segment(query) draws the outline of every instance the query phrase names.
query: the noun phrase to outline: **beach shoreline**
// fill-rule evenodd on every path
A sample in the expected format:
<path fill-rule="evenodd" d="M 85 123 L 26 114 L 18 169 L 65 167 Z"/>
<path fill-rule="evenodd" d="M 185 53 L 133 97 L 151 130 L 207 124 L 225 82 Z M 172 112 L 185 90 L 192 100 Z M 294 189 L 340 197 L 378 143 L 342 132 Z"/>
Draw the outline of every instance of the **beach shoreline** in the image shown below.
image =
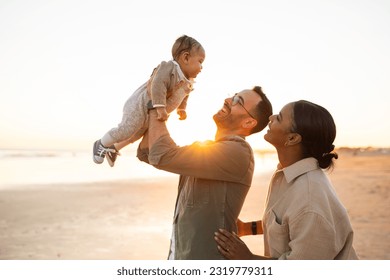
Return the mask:
<path fill-rule="evenodd" d="M 178 177 L 171 176 L 107 182 L 45 185 L 31 185 L 21 188 L 0 190 L 0 260 L 52 260 L 56 259 L 77 260 L 165 260 L 168 254 L 172 218 L 176 196 Z M 352 150 L 341 150 L 335 168 L 329 175 L 341 200 L 347 209 L 355 232 L 354 246 L 361 260 L 390 260 L 390 155 L 385 153 L 357 153 Z M 261 174 L 255 173 L 252 186 L 249 192 L 240 216 L 241 220 L 248 221 L 261 218 L 271 172 Z M 242 237 L 253 253 L 262 254 L 262 235 Z"/>

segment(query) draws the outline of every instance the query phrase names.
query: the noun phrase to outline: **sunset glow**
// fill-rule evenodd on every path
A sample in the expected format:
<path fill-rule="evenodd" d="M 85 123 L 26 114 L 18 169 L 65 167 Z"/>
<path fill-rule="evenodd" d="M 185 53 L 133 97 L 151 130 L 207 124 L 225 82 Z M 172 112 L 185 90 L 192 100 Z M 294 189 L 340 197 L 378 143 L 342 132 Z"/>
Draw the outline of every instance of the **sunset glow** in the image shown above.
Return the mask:
<path fill-rule="evenodd" d="M 390 38 L 387 33 L 390 22 L 390 5 L 388 1 L 281 1 L 202 1 L 183 12 L 181 1 L 116 1 L 109 4 L 105 1 L 58 1 L 8 1 L 0 5 L 0 127 L 1 133 L 0 148 L 46 148 L 76 150 L 90 150 L 92 143 L 120 121 L 124 102 L 150 75 L 152 70 L 163 60 L 169 60 L 172 43 L 179 35 L 186 34 L 200 41 L 206 50 L 206 59 L 189 100 L 187 120 L 179 122 L 175 113 L 168 122 L 173 138 L 180 144 L 214 138 L 215 126 L 211 116 L 222 107 L 224 98 L 238 91 L 258 85 L 262 86 L 277 113 L 287 102 L 304 99 L 320 104 L 332 113 L 337 126 L 336 146 L 389 146 L 390 128 L 387 115 L 390 87 L 388 80 L 390 76 Z M 249 138 L 251 144 L 260 149 L 270 148 L 259 133 Z"/>

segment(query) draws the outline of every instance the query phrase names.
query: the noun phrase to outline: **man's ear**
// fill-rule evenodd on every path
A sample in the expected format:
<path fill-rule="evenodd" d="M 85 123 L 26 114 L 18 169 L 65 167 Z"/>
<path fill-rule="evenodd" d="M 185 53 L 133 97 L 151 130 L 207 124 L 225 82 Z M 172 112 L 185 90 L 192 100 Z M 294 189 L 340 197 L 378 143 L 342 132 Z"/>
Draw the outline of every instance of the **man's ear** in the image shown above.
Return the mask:
<path fill-rule="evenodd" d="M 292 145 L 294 145 L 299 144 L 302 140 L 302 138 L 300 134 L 296 133 L 290 133 L 288 136 L 286 143 L 285 141 L 285 146 Z"/>
<path fill-rule="evenodd" d="M 250 129 L 256 126 L 257 124 L 257 120 L 256 120 L 252 118 L 246 118 L 243 124 L 244 129 L 245 128 L 250 128 Z"/>

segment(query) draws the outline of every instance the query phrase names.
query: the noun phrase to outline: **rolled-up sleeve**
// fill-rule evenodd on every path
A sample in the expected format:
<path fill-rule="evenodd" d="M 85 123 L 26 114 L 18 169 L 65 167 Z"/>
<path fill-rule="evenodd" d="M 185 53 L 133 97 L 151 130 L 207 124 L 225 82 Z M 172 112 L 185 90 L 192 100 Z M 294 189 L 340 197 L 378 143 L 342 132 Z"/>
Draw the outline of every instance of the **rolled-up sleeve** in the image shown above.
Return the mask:
<path fill-rule="evenodd" d="M 144 148 L 142 149 L 139 147 L 138 146 L 137 153 L 137 157 L 139 160 L 149 164 L 148 155 L 149 157 L 149 150 L 148 148 Z"/>
<path fill-rule="evenodd" d="M 162 137 L 150 148 L 149 155 L 149 163 L 160 169 L 181 175 L 192 176 L 199 178 L 239 182 L 245 184 L 250 185 L 254 167 L 254 163 L 252 150 L 249 145 L 243 139 L 239 141 L 232 140 L 222 141 L 218 141 L 196 142 L 188 146 L 178 147 L 168 134 Z"/>

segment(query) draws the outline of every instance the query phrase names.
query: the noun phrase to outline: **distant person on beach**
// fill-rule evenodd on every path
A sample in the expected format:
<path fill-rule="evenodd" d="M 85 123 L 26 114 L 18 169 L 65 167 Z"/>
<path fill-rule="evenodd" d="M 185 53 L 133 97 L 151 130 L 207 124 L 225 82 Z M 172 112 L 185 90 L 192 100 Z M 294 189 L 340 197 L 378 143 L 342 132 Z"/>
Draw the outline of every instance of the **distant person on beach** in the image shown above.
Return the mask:
<path fill-rule="evenodd" d="M 231 231 L 222 229 L 215 233 L 218 250 L 226 259 L 289 259 L 293 260 L 326 259 L 357 259 L 353 244 L 353 230 L 346 210 L 340 201 L 323 169 L 328 170 L 333 168 L 334 160 L 339 157 L 334 151 L 333 141 L 336 135 L 336 127 L 332 116 L 325 108 L 310 102 L 302 100 L 285 105 L 280 113 L 270 117 L 269 129 L 263 138 L 275 147 L 279 158 L 279 165 L 271 180 L 262 221 L 257 221 L 246 223 L 238 221 L 238 235 Z M 251 234 L 264 234 L 264 256 L 254 255 L 239 237 Z"/>
<path fill-rule="evenodd" d="M 93 159 L 95 163 L 101 164 L 106 157 L 110 166 L 113 167 L 119 154 L 119 150 L 141 138 L 147 129 L 148 123 L 147 104 L 150 99 L 152 101 L 151 105 L 155 108 L 158 115 L 158 121 L 166 121 L 169 113 L 176 109 L 180 120 L 187 119 L 186 108 L 189 93 L 192 92 L 194 80 L 201 71 L 203 63 L 205 59 L 205 51 L 201 44 L 193 38 L 183 35 L 176 40 L 172 48 L 172 60 L 167 62 L 163 61 L 155 68 L 149 80 L 136 90 L 129 98 L 124 105 L 122 121 L 117 127 L 111 129 L 100 139 L 95 142 L 93 146 Z"/>
<path fill-rule="evenodd" d="M 185 259 L 189 260 L 202 259 L 223 259 L 216 248 L 213 237 L 214 232 L 222 227 L 229 231 L 236 231 L 236 222 L 251 184 L 254 168 L 254 156 L 250 145 L 246 142 L 245 137 L 264 129 L 268 123 L 268 119 L 272 112 L 272 106 L 260 87 L 256 86 L 251 90 L 244 90 L 225 100 L 223 106 L 213 117 L 217 130 L 214 141 L 196 142 L 190 145 L 181 147 L 177 146 L 171 137 L 164 122 L 158 121 L 158 115 L 156 110 L 150 110 L 149 129 L 139 146 L 138 155 L 139 159 L 153 165 L 159 169 L 175 173 L 180 175 L 177 198 L 175 207 L 171 243 L 168 259 Z"/>

